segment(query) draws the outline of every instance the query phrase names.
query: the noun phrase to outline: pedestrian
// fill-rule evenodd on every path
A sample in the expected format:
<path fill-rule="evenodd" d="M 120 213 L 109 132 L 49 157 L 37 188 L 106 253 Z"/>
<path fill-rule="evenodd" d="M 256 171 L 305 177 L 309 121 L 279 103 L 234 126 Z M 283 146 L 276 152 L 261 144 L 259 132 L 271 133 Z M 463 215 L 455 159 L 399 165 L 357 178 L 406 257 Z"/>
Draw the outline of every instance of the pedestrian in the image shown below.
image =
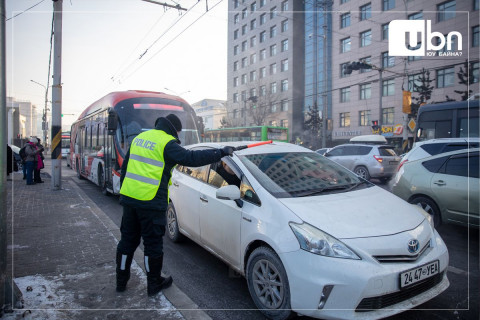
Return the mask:
<path fill-rule="evenodd" d="M 121 239 L 117 247 L 116 258 L 116 290 L 120 292 L 124 291 L 130 276 L 130 268 L 134 253 L 143 237 L 144 251 L 144 263 L 147 274 L 147 292 L 150 297 L 173 284 L 170 276 L 165 278 L 161 276 L 163 264 L 163 237 L 165 232 L 166 218 L 166 211 L 168 204 L 168 188 L 173 168 L 178 164 L 193 167 L 197 167 L 216 162 L 225 156 L 233 154 L 234 147 L 226 147 L 219 149 L 198 150 L 194 151 L 183 148 L 177 134 L 183 129 L 180 119 L 173 114 L 156 119 L 154 129 L 140 133 L 132 142 L 123 163 L 121 170 L 121 179 L 120 202 L 123 207 L 123 214 L 120 228 L 121 234 Z"/>
<path fill-rule="evenodd" d="M 38 141 L 36 145 L 39 152 L 37 153 L 36 160 L 34 166 L 34 182 L 37 183 L 44 183 L 44 182 L 41 178 L 40 174 L 40 170 L 44 168 L 44 158 L 43 154 L 44 148 L 42 144 L 41 146 L 41 139 L 37 138 Z"/>
<path fill-rule="evenodd" d="M 28 185 L 32 185 L 36 183 L 33 180 L 33 174 L 35 163 L 39 150 L 36 145 L 38 141 L 36 137 L 31 137 L 25 148 L 26 157 L 25 161 L 26 171 L 26 184 Z"/>

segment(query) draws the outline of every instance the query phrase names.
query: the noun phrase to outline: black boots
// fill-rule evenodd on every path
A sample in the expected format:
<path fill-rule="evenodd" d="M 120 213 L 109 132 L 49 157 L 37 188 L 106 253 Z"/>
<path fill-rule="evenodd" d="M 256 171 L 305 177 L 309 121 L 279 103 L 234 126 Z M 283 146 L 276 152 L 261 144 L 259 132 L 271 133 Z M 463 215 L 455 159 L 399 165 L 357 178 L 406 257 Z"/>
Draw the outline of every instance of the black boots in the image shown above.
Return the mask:
<path fill-rule="evenodd" d="M 127 283 L 130 277 L 130 268 L 133 258 L 133 254 L 128 255 L 119 253 L 117 250 L 116 257 L 116 291 L 121 292 L 125 291 Z"/>
<path fill-rule="evenodd" d="M 147 272 L 147 290 L 148 296 L 153 296 L 159 292 L 163 289 L 170 287 L 173 281 L 171 277 L 169 276 L 165 278 L 161 276 L 161 273 L 163 265 L 163 255 L 156 258 L 145 256 L 144 260 L 145 264 L 145 268 Z"/>

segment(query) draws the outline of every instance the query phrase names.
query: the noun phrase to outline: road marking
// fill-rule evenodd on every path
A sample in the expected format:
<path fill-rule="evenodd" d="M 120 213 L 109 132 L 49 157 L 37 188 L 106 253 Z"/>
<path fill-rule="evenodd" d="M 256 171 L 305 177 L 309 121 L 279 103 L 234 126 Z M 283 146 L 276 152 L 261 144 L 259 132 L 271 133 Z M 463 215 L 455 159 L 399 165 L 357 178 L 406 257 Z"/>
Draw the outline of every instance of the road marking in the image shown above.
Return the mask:
<path fill-rule="evenodd" d="M 456 274 L 463 275 L 468 275 L 468 272 L 458 268 L 452 266 L 448 266 L 448 271 Z"/>

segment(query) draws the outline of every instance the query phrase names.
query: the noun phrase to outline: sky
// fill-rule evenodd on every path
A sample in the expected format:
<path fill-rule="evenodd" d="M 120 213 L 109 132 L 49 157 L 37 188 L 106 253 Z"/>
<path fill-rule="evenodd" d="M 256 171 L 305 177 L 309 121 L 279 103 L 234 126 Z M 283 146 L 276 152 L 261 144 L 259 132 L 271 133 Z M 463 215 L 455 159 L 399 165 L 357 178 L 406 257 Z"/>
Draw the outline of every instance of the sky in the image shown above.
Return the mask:
<path fill-rule="evenodd" d="M 122 90 L 153 90 L 180 95 L 191 104 L 206 98 L 226 100 L 227 91 L 227 26 L 228 0 L 157 0 L 164 3 L 177 4 L 190 11 L 183 11 L 182 16 L 177 9 L 164 10 L 163 6 L 140 0 L 63 0 L 62 53 L 62 124 L 71 124 L 87 106 L 110 92 Z M 53 0 L 6 0 L 7 69 L 7 96 L 30 101 L 42 110 L 45 102 L 45 88 L 30 81 L 31 79 L 47 87 Z M 51 101 L 51 87 L 47 98 Z M 24 11 L 35 5 L 31 10 Z M 207 13 L 206 2 L 209 8 Z"/>

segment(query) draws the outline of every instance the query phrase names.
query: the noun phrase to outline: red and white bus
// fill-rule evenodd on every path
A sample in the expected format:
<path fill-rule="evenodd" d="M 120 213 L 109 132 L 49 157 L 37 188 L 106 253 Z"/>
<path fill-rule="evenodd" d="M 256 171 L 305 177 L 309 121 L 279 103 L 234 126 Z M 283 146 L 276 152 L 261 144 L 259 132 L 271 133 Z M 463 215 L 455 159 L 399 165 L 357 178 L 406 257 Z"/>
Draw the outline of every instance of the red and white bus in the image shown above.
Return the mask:
<path fill-rule="evenodd" d="M 77 177 L 81 179 L 85 178 L 100 186 L 103 193 L 119 194 L 120 188 L 120 169 L 131 142 L 141 132 L 152 129 L 157 118 L 173 113 L 181 119 L 183 129 L 179 137 L 183 145 L 198 143 L 199 139 L 196 122 L 197 118 L 193 109 L 186 101 L 179 97 L 158 92 L 142 91 L 135 91 L 113 92 L 90 105 L 71 126 L 70 163 L 70 167 L 77 172 Z"/>

